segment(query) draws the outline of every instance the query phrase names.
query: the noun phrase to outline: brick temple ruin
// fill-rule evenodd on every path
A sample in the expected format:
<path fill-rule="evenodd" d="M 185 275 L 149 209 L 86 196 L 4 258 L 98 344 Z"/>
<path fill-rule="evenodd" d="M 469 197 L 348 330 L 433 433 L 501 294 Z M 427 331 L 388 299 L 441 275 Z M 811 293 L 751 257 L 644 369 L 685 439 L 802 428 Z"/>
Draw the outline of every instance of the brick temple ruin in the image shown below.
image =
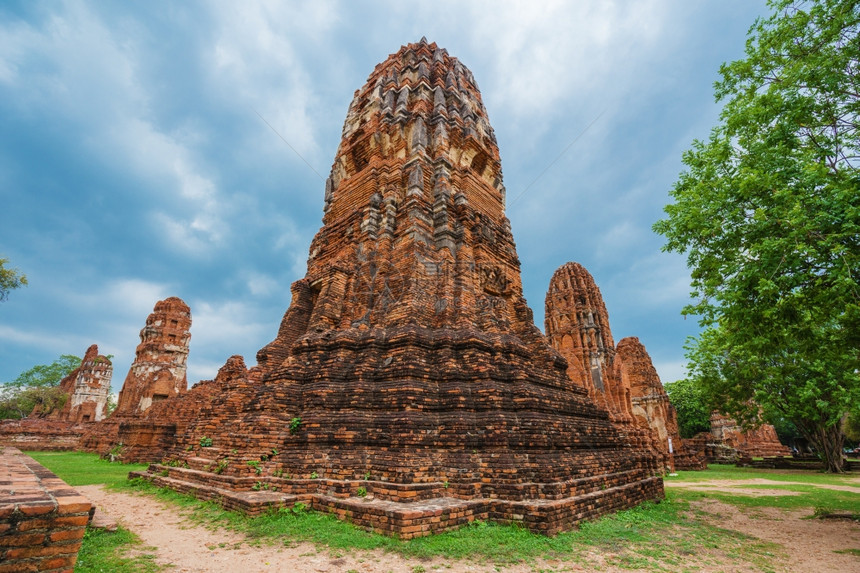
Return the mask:
<path fill-rule="evenodd" d="M 103 423 L 89 429 L 81 439 L 81 448 L 102 453 L 117 447 L 113 455 L 118 455 L 121 444 L 130 448 L 144 447 L 147 453 L 152 454 L 152 440 L 164 434 L 156 431 L 149 422 L 140 425 L 139 421 L 142 416 L 153 404 L 181 396 L 187 389 L 187 360 L 190 342 L 191 312 L 187 304 L 178 297 L 170 297 L 156 303 L 139 334 L 140 342 L 136 349 L 134 360 L 125 379 L 117 401 L 117 407 Z"/>
<path fill-rule="evenodd" d="M 76 423 L 92 421 L 97 422 L 103 420 L 107 414 L 107 405 L 113 370 L 112 364 L 108 357 L 99 354 L 97 345 L 93 344 L 85 352 L 81 365 L 67 376 L 60 383 L 60 388 L 68 397 L 64 405 L 60 410 L 49 413 L 46 417 L 50 419 Z"/>
<path fill-rule="evenodd" d="M 712 417 L 712 432 L 682 441 L 675 413 L 644 346 L 632 336 L 614 344 L 604 300 L 591 274 L 575 262 L 560 267 L 551 280 L 546 301 L 546 338 L 538 330 L 521 291 L 520 265 L 504 207 L 505 193 L 497 144 L 472 73 L 443 49 L 423 41 L 403 47 L 376 68 L 352 100 L 324 196 L 324 224 L 311 243 L 306 276 L 291 286 L 292 300 L 274 340 L 259 351 L 250 369 L 241 356 L 230 357 L 215 377 L 187 389 L 186 369 L 192 312 L 179 297 L 159 301 L 147 319 L 114 414 L 103 417 L 113 365 L 92 345 L 79 368 L 61 383 L 69 398 L 64 408 L 45 417 L 0 423 L 0 444 L 32 449 L 85 449 L 131 461 L 161 461 L 140 476 L 252 514 L 300 502 L 374 530 L 409 538 L 452 529 L 479 518 L 518 523 L 548 535 L 570 528 L 582 520 L 663 497 L 663 472 L 704 467 L 704 454 L 786 455 L 770 425 L 747 433 L 727 418 Z"/>
<path fill-rule="evenodd" d="M 601 293 L 592 275 L 579 263 L 569 262 L 558 269 L 552 277 L 546 298 L 545 315 L 545 333 L 551 345 L 567 360 L 569 378 L 586 389 L 593 400 L 607 409 L 616 428 L 638 447 L 655 451 L 664 469 L 671 472 L 677 469 L 702 469 L 706 468 L 703 446 L 681 440 L 678 430 L 677 417 L 647 352 L 636 337 L 623 338 L 616 347 L 611 331 L 608 313 Z"/>
<path fill-rule="evenodd" d="M 707 443 L 707 453 L 709 461 L 721 463 L 734 463 L 741 458 L 791 456 L 791 450 L 780 442 L 775 429 L 771 424 L 762 424 L 756 428 L 744 429 L 733 419 L 714 411 L 710 417 L 711 431 L 703 436 Z"/>
<path fill-rule="evenodd" d="M 323 226 L 311 243 L 306 276 L 292 284 L 292 300 L 275 339 L 257 353 L 257 364 L 248 370 L 241 357 L 232 357 L 213 380 L 201 383 L 174 398 L 155 402 L 136 416 L 138 426 L 119 424 L 125 459 L 163 459 L 143 475 L 157 483 L 255 513 L 268 507 L 301 502 L 374 530 L 409 538 L 455 528 L 478 518 L 518 523 L 547 535 L 571 528 L 582 520 L 663 497 L 660 461 L 654 449 L 633 446 L 583 386 L 568 379 L 568 365 L 537 329 L 522 293 L 519 261 L 504 206 L 505 196 L 498 146 L 472 73 L 444 50 L 423 39 L 400 49 L 376 68 L 350 104 L 339 149 L 325 187 Z M 135 444 L 129 430 L 146 434 L 149 445 Z"/>
<path fill-rule="evenodd" d="M 59 388 L 66 396 L 63 406 L 51 411 L 42 411 L 38 405 L 28 417 L 21 419 L 0 420 L 0 446 L 8 446 L 28 450 L 72 450 L 79 449 L 82 436 L 91 428 L 106 417 L 113 367 L 108 357 L 99 354 L 97 345 L 93 344 L 85 352 L 81 365 L 60 381 Z"/>

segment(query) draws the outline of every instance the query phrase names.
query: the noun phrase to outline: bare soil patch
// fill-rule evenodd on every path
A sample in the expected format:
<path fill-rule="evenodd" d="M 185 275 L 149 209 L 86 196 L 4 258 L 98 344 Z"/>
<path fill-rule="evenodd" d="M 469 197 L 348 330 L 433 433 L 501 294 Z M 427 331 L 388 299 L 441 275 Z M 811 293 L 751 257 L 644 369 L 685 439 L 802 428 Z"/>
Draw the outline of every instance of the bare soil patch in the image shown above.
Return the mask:
<path fill-rule="evenodd" d="M 260 543 L 239 533 L 223 529 L 211 530 L 190 521 L 179 508 L 145 495 L 105 491 L 101 486 L 84 486 L 76 488 L 124 527 L 140 536 L 159 564 L 171 566 L 170 570 L 179 573 L 232 573 L 236 571 L 303 571 L 331 573 L 354 570 L 363 573 L 464 572 L 487 573 L 499 571 L 518 573 L 541 571 L 648 571 L 648 569 L 620 569 L 610 565 L 617 552 L 592 550 L 580 555 L 581 563 L 552 559 L 502 566 L 490 563 L 439 558 L 423 561 L 377 550 L 340 553 L 305 542 L 281 544 Z M 835 551 L 860 548 L 860 525 L 853 521 L 804 519 L 812 510 L 786 511 L 770 508 L 743 509 L 714 500 L 707 499 L 694 503 L 694 508 L 703 511 L 712 524 L 780 545 L 785 552 L 774 570 L 783 572 L 860 571 L 860 556 Z M 731 571 L 741 573 L 761 571 L 755 563 L 729 565 L 721 562 L 720 548 L 703 548 L 684 563 L 684 569 L 712 573 Z M 726 480 L 703 482 L 667 482 L 668 487 L 691 487 L 754 495 L 788 495 L 788 490 L 745 490 L 733 486 L 755 484 L 787 484 L 768 480 Z M 843 486 L 815 486 L 839 489 Z"/>

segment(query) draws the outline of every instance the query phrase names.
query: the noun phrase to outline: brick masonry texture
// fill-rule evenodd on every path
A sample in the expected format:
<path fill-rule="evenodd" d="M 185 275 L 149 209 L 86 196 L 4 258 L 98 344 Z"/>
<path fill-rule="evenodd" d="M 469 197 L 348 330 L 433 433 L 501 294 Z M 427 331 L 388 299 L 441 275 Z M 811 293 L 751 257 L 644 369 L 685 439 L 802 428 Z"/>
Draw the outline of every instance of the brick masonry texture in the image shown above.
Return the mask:
<path fill-rule="evenodd" d="M 41 572 L 72 572 L 87 524 L 91 514 L 92 504 L 48 470 L 15 448 L 4 447 L 0 456 L 0 573 L 36 571 Z"/>
<path fill-rule="evenodd" d="M 774 427 L 769 424 L 763 424 L 757 428 L 745 430 L 736 421 L 717 412 L 713 412 L 710 419 L 711 431 L 708 437 L 710 457 L 715 461 L 734 461 L 739 457 L 791 456 L 791 450 L 780 442 Z"/>
<path fill-rule="evenodd" d="M 376 68 L 350 104 L 339 149 L 325 187 L 323 226 L 311 243 L 306 276 L 292 285 L 292 300 L 274 340 L 258 352 L 256 366 L 247 368 L 242 357 L 231 357 L 215 378 L 119 421 L 117 439 L 123 443 L 123 460 L 163 460 L 144 474 L 151 480 L 253 513 L 264 507 L 302 502 L 369 528 L 408 538 L 454 528 L 475 519 L 513 521 L 549 535 L 572 527 L 579 521 L 664 496 L 659 459 L 652 449 L 633 446 L 585 389 L 570 382 L 566 363 L 537 329 L 522 293 L 520 265 L 504 206 L 505 194 L 497 144 L 472 73 L 443 49 L 424 40 L 403 47 Z"/>
<path fill-rule="evenodd" d="M 122 424 L 134 424 L 153 404 L 179 397 L 187 391 L 186 365 L 190 342 L 191 312 L 186 303 L 177 297 L 170 297 L 156 303 L 153 312 L 147 317 L 145 325 L 140 332 L 141 341 L 136 350 L 136 354 L 119 394 L 117 408 L 103 423 L 88 428 L 80 440 L 80 448 L 104 453 L 120 441 L 119 435 Z"/>
<path fill-rule="evenodd" d="M 635 338 L 625 338 L 615 347 L 606 306 L 593 276 L 579 263 L 569 262 L 559 268 L 552 277 L 546 297 L 545 316 L 545 331 L 550 343 L 568 362 L 568 375 L 575 384 L 587 390 L 592 399 L 606 408 L 620 433 L 638 448 L 655 450 L 665 470 L 705 468 L 703 446 L 684 442 L 679 436 L 676 416 L 645 347 Z"/>
<path fill-rule="evenodd" d="M 87 349 L 80 366 L 61 381 L 60 387 L 69 396 L 62 409 L 47 416 L 52 419 L 74 422 L 100 421 L 105 418 L 107 401 L 109 392 L 113 369 L 111 362 L 107 357 L 99 354 L 97 345 L 93 344 Z"/>

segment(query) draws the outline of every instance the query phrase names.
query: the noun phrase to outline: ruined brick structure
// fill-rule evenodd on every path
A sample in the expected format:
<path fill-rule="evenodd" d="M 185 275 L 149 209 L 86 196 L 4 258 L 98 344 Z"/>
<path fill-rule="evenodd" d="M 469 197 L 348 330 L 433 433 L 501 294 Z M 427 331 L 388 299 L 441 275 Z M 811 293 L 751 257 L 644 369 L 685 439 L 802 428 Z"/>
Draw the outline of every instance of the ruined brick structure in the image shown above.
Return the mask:
<path fill-rule="evenodd" d="M 187 390 L 186 366 L 190 337 L 191 315 L 189 307 L 178 297 L 170 297 L 156 303 L 153 312 L 147 317 L 146 324 L 140 332 L 141 341 L 136 350 L 136 355 L 120 392 L 114 417 L 132 416 L 144 412 L 155 402 L 177 396 Z"/>
<path fill-rule="evenodd" d="M 585 388 L 593 399 L 607 408 L 616 422 L 633 422 L 629 389 L 615 377 L 614 368 L 615 346 L 610 328 L 608 315 L 603 298 L 591 274 L 580 263 L 570 262 L 556 270 L 550 282 L 545 305 L 545 333 L 551 344 L 568 362 L 568 375 L 572 381 Z"/>
<path fill-rule="evenodd" d="M 80 448 L 104 454 L 113 448 L 116 452 L 122 440 L 119 436 L 122 424 L 135 424 L 152 405 L 166 400 L 171 401 L 185 393 L 187 388 L 186 366 L 190 339 L 191 314 L 188 306 L 179 297 L 170 297 L 156 303 L 153 312 L 147 317 L 145 326 L 140 331 L 140 343 L 136 349 L 136 355 L 119 394 L 117 406 L 113 413 L 99 425 L 87 429 L 80 441 Z M 145 440 L 145 436 L 155 430 L 149 429 L 133 439 L 137 441 Z"/>
<path fill-rule="evenodd" d="M 69 396 L 62 409 L 49 414 L 47 418 L 77 423 L 79 422 L 100 421 L 105 418 L 108 398 L 113 370 L 112 362 L 105 356 L 99 354 L 97 345 L 93 344 L 87 350 L 82 360 L 81 366 L 72 372 L 60 382 L 60 388 Z"/>
<path fill-rule="evenodd" d="M 545 331 L 550 343 L 568 362 L 568 375 L 572 382 L 586 389 L 595 401 L 607 408 L 616 427 L 638 448 L 655 448 L 659 454 L 666 471 L 673 471 L 678 465 L 682 469 L 704 469 L 704 457 L 693 455 L 683 446 L 678 434 L 675 413 L 647 353 L 637 339 L 625 339 L 615 348 L 608 315 L 602 295 L 591 274 L 580 263 L 570 262 L 557 269 L 553 276 L 546 296 Z M 672 452 L 669 446 L 669 438 L 673 439 Z"/>
<path fill-rule="evenodd" d="M 609 411 L 611 419 L 623 436 L 638 448 L 653 448 L 651 433 L 639 427 L 633 416 L 630 389 L 617 374 L 615 362 L 615 346 L 603 297 L 591 274 L 580 263 L 568 262 L 555 271 L 550 282 L 545 302 L 545 331 L 548 341 L 568 362 L 567 374 L 572 382 L 587 390 L 591 399 Z M 662 455 L 662 465 L 671 469 L 671 459 Z"/>
<path fill-rule="evenodd" d="M 80 366 L 63 379 L 60 383 L 60 387 L 67 397 L 63 407 L 50 412 L 40 412 L 38 406 L 28 418 L 20 419 L 0 420 L 0 446 L 9 446 L 26 450 L 73 450 L 78 449 L 83 435 L 97 427 L 94 423 L 104 419 L 112 374 L 112 364 L 108 358 L 99 354 L 97 345 L 92 345 L 87 350 Z"/>
<path fill-rule="evenodd" d="M 700 443 L 681 439 L 678 428 L 677 415 L 661 382 L 659 376 L 645 347 L 636 337 L 626 337 L 619 342 L 616 351 L 616 363 L 619 377 L 624 385 L 630 388 L 633 413 L 640 426 L 651 430 L 656 446 L 664 455 L 672 458 L 675 469 L 706 469 L 705 457 Z"/>
<path fill-rule="evenodd" d="M 585 390 L 569 383 L 565 363 L 536 328 L 522 292 L 519 263 L 504 206 L 505 191 L 496 141 L 472 73 L 443 49 L 424 41 L 404 47 L 376 68 L 350 104 L 339 149 L 325 187 L 323 225 L 311 244 L 306 276 L 292 285 L 292 300 L 275 339 L 257 354 L 258 365 L 246 371 L 237 359 L 220 371 L 217 391 L 196 387 L 179 399 L 155 404 L 142 417 L 155 425 L 177 420 L 173 404 L 186 403 L 190 422 L 175 425 L 175 444 L 157 451 L 174 462 L 171 467 L 155 465 L 147 475 L 153 481 L 255 513 L 268 504 L 304 503 L 367 527 L 408 538 L 458 527 L 477 518 L 517 522 L 551 535 L 580 521 L 664 495 L 656 456 L 630 446 Z"/>
<path fill-rule="evenodd" d="M 714 411 L 710 417 L 711 429 L 709 442 L 709 455 L 714 461 L 727 462 L 734 462 L 739 456 L 750 457 L 783 456 L 791 456 L 791 450 L 780 442 L 775 429 L 771 424 L 763 424 L 757 428 L 745 430 L 733 419 Z"/>

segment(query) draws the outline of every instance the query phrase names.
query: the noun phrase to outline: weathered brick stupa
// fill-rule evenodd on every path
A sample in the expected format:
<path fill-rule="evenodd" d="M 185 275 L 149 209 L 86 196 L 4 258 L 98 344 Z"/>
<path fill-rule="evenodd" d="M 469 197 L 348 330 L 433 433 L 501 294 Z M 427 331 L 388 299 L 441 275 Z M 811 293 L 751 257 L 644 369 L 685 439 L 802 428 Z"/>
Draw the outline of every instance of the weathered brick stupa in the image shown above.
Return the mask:
<path fill-rule="evenodd" d="M 504 206 L 505 191 L 496 141 L 472 73 L 444 50 L 424 41 L 403 47 L 376 68 L 352 100 L 325 193 L 324 224 L 311 244 L 307 275 L 292 285 L 293 298 L 275 340 L 258 352 L 258 366 L 246 372 L 236 359 L 218 374 L 224 389 L 214 393 L 206 383 L 199 399 L 195 388 L 179 399 L 154 405 L 146 417 L 170 416 L 171 402 L 199 405 L 193 421 L 178 427 L 176 445 L 166 455 L 173 464 L 152 466 L 149 479 L 254 512 L 266 503 L 289 504 L 300 501 L 367 527 L 408 538 L 454 528 L 475 519 L 515 521 L 548 535 L 571 527 L 579 521 L 664 496 L 657 461 L 653 454 L 630 447 L 584 390 L 570 385 L 564 360 L 546 344 L 522 295 L 519 262 Z"/>
<path fill-rule="evenodd" d="M 120 392 L 114 416 L 119 417 L 136 415 L 148 409 L 152 404 L 165 399 L 177 396 L 187 390 L 186 366 L 189 349 L 191 318 L 190 308 L 179 297 L 170 297 L 156 303 L 153 312 L 147 317 L 146 324 L 140 332 L 141 341 L 136 350 L 136 355 Z"/>
<path fill-rule="evenodd" d="M 80 422 L 99 421 L 105 418 L 107 414 L 106 409 L 113 369 L 111 361 L 105 356 L 99 354 L 97 345 L 93 344 L 87 350 L 82 360 L 81 366 L 74 370 L 60 382 L 60 389 L 69 396 L 62 409 L 51 413 L 48 418 L 76 423 Z"/>
<path fill-rule="evenodd" d="M 178 297 L 170 297 L 156 303 L 153 312 L 147 317 L 145 326 L 140 331 L 140 343 L 137 347 L 135 358 L 124 381 L 115 410 L 103 423 L 89 430 L 81 440 L 80 448 L 102 453 L 123 441 L 118 435 L 122 424 L 133 424 L 137 431 L 126 431 L 124 447 L 151 446 L 155 440 L 163 440 L 163 428 L 148 423 L 140 427 L 137 422 L 153 404 L 178 397 L 187 391 L 186 367 L 190 338 L 191 314 L 188 305 Z"/>
<path fill-rule="evenodd" d="M 673 471 L 679 466 L 683 469 L 704 469 L 704 455 L 690 457 L 689 452 L 680 453 L 682 443 L 678 434 L 673 409 L 645 350 L 640 343 L 634 362 L 628 351 L 628 338 L 615 349 L 607 310 L 601 293 L 592 275 L 580 263 L 568 262 L 554 272 L 546 297 L 545 331 L 550 344 L 568 360 L 568 375 L 572 382 L 586 389 L 595 402 L 605 406 L 618 430 L 637 447 L 655 450 L 660 457 L 662 466 L 667 471 Z M 642 417 L 636 403 L 643 386 L 647 386 L 650 395 L 655 379 L 662 396 L 660 415 L 652 420 Z M 627 362 L 622 361 L 617 353 L 624 353 Z M 674 440 L 673 447 L 669 447 L 669 439 Z M 674 428 L 674 433 L 666 428 Z"/>
<path fill-rule="evenodd" d="M 106 408 L 112 374 L 112 365 L 108 357 L 98 354 L 98 347 L 94 344 L 88 348 L 79 367 L 74 370 L 60 382 L 60 389 L 67 396 L 63 406 L 52 411 L 42 411 L 38 405 L 29 416 L 23 419 L 0 420 L 0 446 L 6 446 L 29 450 L 78 450 L 81 437 L 100 425 L 94 423 L 103 419 L 106 414 Z"/>

